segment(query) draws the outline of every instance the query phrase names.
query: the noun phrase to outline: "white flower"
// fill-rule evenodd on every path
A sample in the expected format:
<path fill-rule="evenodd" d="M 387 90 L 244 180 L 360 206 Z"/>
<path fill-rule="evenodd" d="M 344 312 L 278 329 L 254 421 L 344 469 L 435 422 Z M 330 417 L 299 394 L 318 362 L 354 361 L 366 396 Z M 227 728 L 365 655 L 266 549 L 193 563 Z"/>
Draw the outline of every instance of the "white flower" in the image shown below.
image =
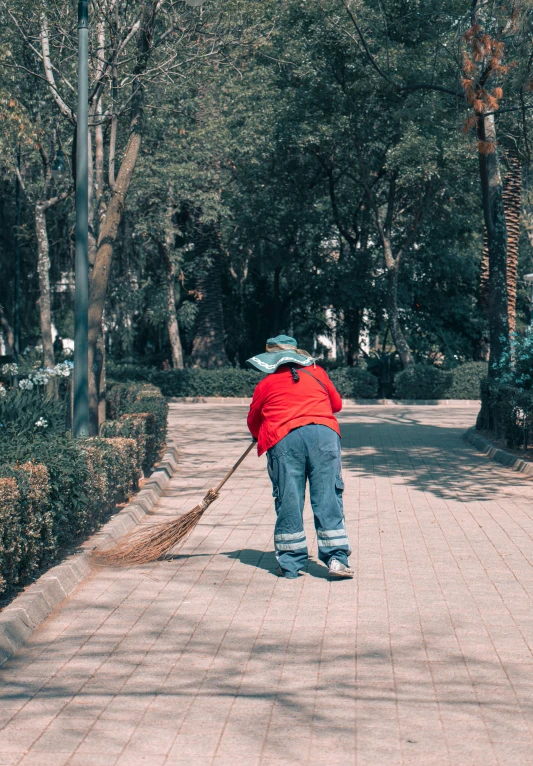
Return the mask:
<path fill-rule="evenodd" d="M 56 365 L 54 369 L 54 374 L 60 377 L 66 377 L 64 378 L 70 377 L 71 372 L 73 368 L 72 362 L 66 361 Z"/>
<path fill-rule="evenodd" d="M 7 395 L 7 391 L 1 384 L 0 386 L 0 399 L 4 399 Z"/>
<path fill-rule="evenodd" d="M 27 379 L 23 379 L 21 380 L 20 380 L 18 385 L 21 390 L 32 390 L 34 386 L 33 382 L 31 380 Z"/>
<path fill-rule="evenodd" d="M 42 417 L 38 419 L 40 420 L 35 422 L 35 426 L 39 428 L 44 428 L 48 427 L 48 423 L 47 420 Z"/>
<path fill-rule="evenodd" d="M 50 376 L 43 370 L 41 369 L 35 372 L 30 373 L 30 378 L 35 385 L 47 385 Z"/>
<path fill-rule="evenodd" d="M 13 376 L 17 375 L 18 373 L 18 368 L 17 364 L 13 363 L 9 364 L 4 364 L 2 367 L 2 374 L 8 376 L 8 375 Z"/>

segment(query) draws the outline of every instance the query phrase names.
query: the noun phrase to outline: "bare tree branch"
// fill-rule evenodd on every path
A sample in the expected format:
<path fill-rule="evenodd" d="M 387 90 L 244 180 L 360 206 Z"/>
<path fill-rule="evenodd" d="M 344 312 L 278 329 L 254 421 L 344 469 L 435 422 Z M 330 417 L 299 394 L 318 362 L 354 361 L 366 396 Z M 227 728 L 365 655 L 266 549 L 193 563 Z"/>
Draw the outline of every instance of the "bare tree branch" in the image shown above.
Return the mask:
<path fill-rule="evenodd" d="M 49 37 L 48 24 L 45 12 L 41 13 L 41 45 L 43 65 L 46 79 L 49 85 L 53 97 L 57 105 L 61 112 L 70 122 L 75 123 L 76 119 L 72 111 L 64 101 L 58 91 L 55 82 L 54 74 L 50 59 Z"/>
<path fill-rule="evenodd" d="M 39 204 L 39 206 L 43 211 L 48 209 L 55 205 L 64 200 L 71 195 L 73 191 L 72 186 L 70 188 L 58 195 L 54 197 Z"/>

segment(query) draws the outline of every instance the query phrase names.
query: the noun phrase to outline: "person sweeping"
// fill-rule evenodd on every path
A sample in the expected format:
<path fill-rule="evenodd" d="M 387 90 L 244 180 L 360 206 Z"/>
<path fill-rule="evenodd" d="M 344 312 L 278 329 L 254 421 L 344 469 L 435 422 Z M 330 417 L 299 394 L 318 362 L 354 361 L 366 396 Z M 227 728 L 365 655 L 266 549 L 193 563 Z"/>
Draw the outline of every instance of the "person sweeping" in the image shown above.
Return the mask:
<path fill-rule="evenodd" d="M 113 545 L 93 550 L 91 556 L 94 564 L 112 566 L 128 566 L 148 563 L 163 558 L 180 547 L 196 527 L 209 507 L 216 501 L 222 488 L 247 457 L 257 441 L 259 455 L 267 451 L 269 473 L 272 480 L 277 516 L 275 531 L 275 548 L 280 568 L 278 574 L 295 579 L 307 563 L 308 553 L 303 524 L 303 512 L 306 482 L 308 478 L 318 540 L 320 559 L 328 566 L 330 575 L 337 578 L 353 578 L 348 559 L 351 552 L 344 522 L 342 499 L 343 485 L 341 470 L 339 425 L 334 415 L 342 406 L 341 398 L 326 373 L 307 352 L 299 350 L 294 338 L 282 335 L 267 341 L 267 352 L 251 358 L 248 363 L 269 375 L 256 387 L 248 418 L 248 425 L 254 438 L 216 487 L 208 490 L 203 499 L 189 511 L 174 519 L 153 524 L 140 525 Z"/>
<path fill-rule="evenodd" d="M 334 414 L 342 409 L 342 399 L 327 374 L 307 352 L 298 349 L 296 340 L 285 334 L 267 340 L 266 352 L 248 359 L 246 363 L 268 375 L 256 386 L 247 420 L 249 430 L 257 441 L 258 455 L 267 454 L 267 467 L 272 484 L 277 516 L 274 534 L 274 545 L 279 568 L 278 574 L 289 579 L 297 578 L 307 564 L 308 548 L 303 523 L 306 481 L 309 481 L 310 498 L 318 542 L 319 559 L 328 567 L 330 576 L 337 578 L 353 578 L 353 571 L 349 565 L 350 546 L 345 526 L 342 497 L 344 486 L 341 472 L 340 427 Z"/>

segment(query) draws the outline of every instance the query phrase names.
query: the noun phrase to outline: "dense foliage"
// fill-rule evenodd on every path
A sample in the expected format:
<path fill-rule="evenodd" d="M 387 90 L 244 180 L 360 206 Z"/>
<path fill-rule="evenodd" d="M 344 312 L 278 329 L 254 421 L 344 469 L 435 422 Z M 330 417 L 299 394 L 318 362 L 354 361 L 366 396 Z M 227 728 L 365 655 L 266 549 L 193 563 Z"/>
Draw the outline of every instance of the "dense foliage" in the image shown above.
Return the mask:
<path fill-rule="evenodd" d="M 134 19 L 148 7 L 145 0 L 117 4 L 114 22 L 103 3 L 91 3 L 90 75 L 94 88 L 93 114 L 99 116 L 92 129 L 92 215 L 95 255 L 112 242 L 112 257 L 106 262 L 104 328 L 108 359 L 146 362 L 156 366 L 239 367 L 276 332 L 294 333 L 302 347 L 352 366 L 385 352 L 399 353 L 403 367 L 416 362 L 451 366 L 487 358 L 489 333 L 481 272 L 486 208 L 478 166 L 497 154 L 502 179 L 510 168 L 509 151 L 520 160 L 524 187 L 518 275 L 530 270 L 529 127 L 529 57 L 530 11 L 527 3 L 472 6 L 458 0 L 412 3 L 323 0 L 249 3 L 244 0 L 207 0 L 201 10 L 178 3 L 158 3 L 148 39 L 136 36 Z M 24 289 L 20 295 L 20 350 L 50 338 L 46 322 L 64 338 L 73 338 L 73 207 L 70 159 L 73 143 L 73 92 L 75 19 L 73 3 L 1 0 L 0 204 L 0 322 L 7 356 L 13 350 L 15 314 L 15 252 L 20 252 Z M 115 177 L 128 157 L 133 135 L 140 137 L 123 208 L 114 210 Z M 476 136 L 476 114 L 497 122 L 497 146 Z M 528 292 L 518 279 L 517 329 L 527 323 Z M 180 396 L 185 378 L 178 374 L 163 392 Z M 50 172 L 61 150 L 67 173 L 54 179 Z M 227 391 L 205 378 L 196 395 Z M 51 70 L 44 68 L 43 39 L 48 42 Z M 51 317 L 43 316 L 48 276 Z M 117 59 L 117 39 L 127 45 L 128 55 Z M 143 82 L 142 101 L 138 101 L 134 82 Z M 479 91 L 478 78 L 484 76 L 491 86 Z M 101 62 L 116 61 L 116 74 Z"/>

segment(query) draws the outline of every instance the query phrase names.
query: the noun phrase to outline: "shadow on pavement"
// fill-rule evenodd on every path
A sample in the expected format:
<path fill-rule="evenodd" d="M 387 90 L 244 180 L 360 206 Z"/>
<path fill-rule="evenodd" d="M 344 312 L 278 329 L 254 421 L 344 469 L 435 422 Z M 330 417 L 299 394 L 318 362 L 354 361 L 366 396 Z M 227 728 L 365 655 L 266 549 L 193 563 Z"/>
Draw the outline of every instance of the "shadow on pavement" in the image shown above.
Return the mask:
<path fill-rule="evenodd" d="M 344 412 L 341 423 L 343 467 L 353 475 L 384 477 L 390 479 L 392 492 L 398 486 L 409 486 L 446 500 L 455 500 L 460 502 L 493 501 L 516 494 L 516 488 L 510 485 L 522 484 L 527 491 L 527 483 L 516 475 L 516 482 L 509 482 L 509 470 L 495 464 L 479 454 L 463 440 L 463 435 L 468 427 L 471 413 L 463 411 L 438 411 L 438 422 L 433 422 L 434 412 L 395 411 Z"/>
<path fill-rule="evenodd" d="M 225 553 L 222 553 L 229 558 L 236 559 L 242 563 L 251 566 L 264 570 L 277 577 L 277 563 L 274 552 L 266 552 L 253 549 L 244 549 Z M 328 579 L 329 577 L 327 568 L 310 558 L 306 568 L 306 573 L 314 577 L 321 579 Z"/>

